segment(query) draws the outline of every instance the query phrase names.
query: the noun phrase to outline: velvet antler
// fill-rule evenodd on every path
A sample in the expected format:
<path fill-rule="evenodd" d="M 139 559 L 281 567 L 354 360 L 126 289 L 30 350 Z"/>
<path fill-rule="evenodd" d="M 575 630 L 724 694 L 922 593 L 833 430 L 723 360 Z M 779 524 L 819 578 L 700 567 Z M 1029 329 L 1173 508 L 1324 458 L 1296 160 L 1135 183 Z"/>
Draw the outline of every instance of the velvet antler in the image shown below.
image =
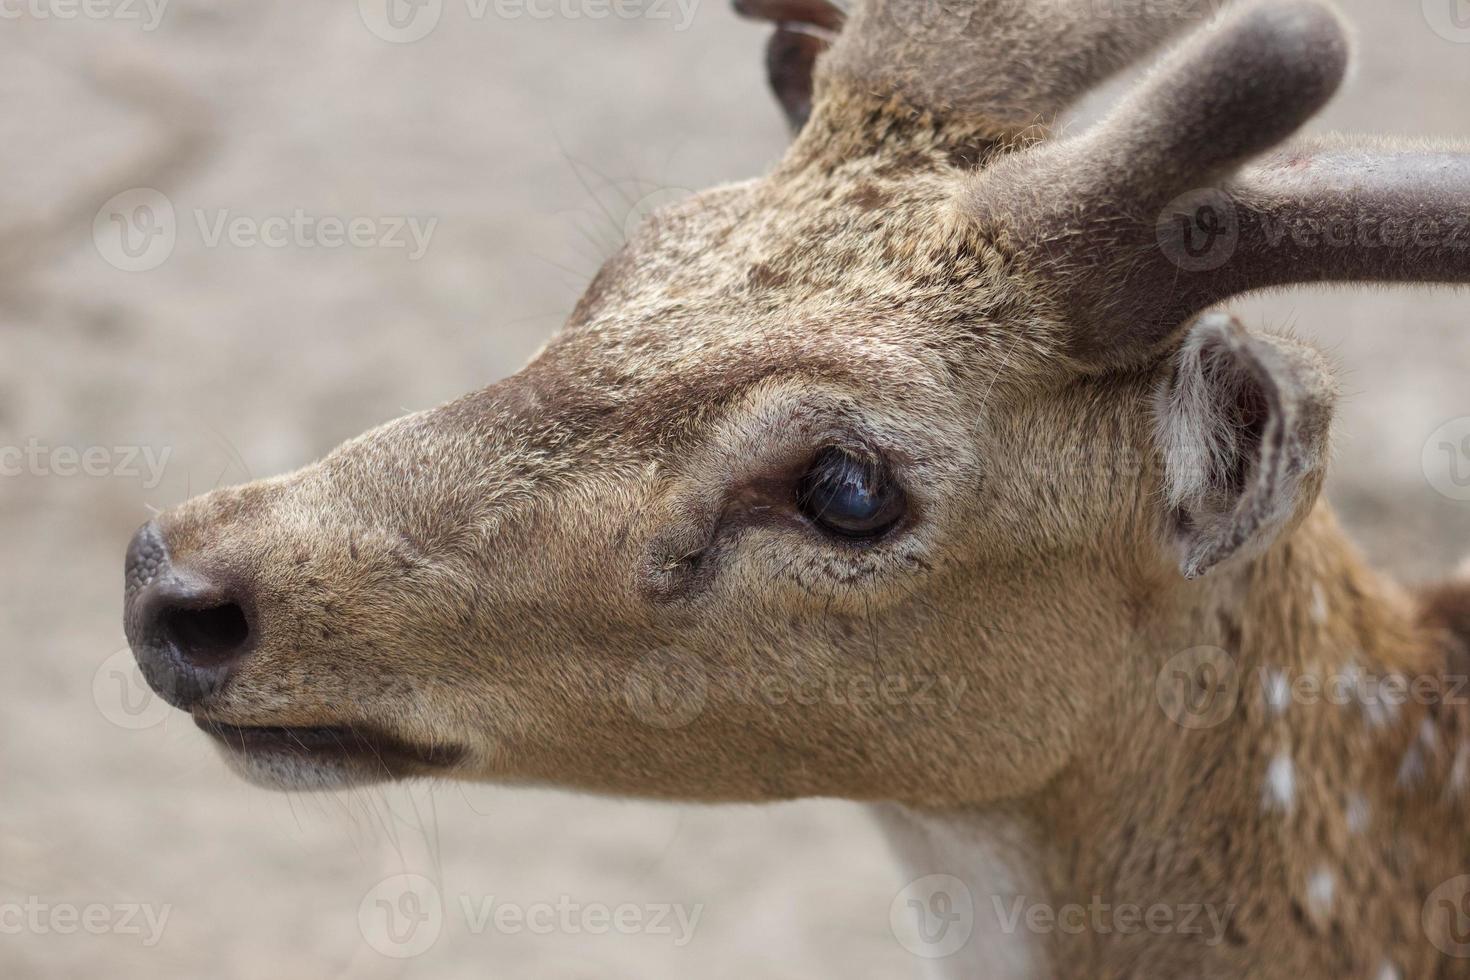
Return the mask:
<path fill-rule="evenodd" d="M 1323 105 L 1339 85 L 1348 59 L 1344 32 L 1335 15 L 1316 3 L 1298 2 L 1254 8 L 1218 31 L 1201 32 L 1098 126 L 1075 138 L 1039 145 L 1002 158 L 975 178 L 962 206 L 1054 303 L 1075 331 L 1074 353 L 1090 363 L 1117 364 L 1135 362 L 1196 313 L 1231 296 L 1268 286 L 1327 281 L 1470 282 L 1470 153 L 1395 146 L 1369 140 L 1308 141 L 1291 144 L 1250 165 L 1251 159 L 1282 142 Z"/>
<path fill-rule="evenodd" d="M 963 129 L 1008 133 L 1045 127 L 1076 98 L 1172 36 L 1211 17 L 1220 0 L 1178 0 L 1141 5 L 1138 11 L 1111 10 L 1094 0 L 870 0 L 848 14 L 828 0 L 735 0 L 735 10 L 744 16 L 773 22 L 777 27 L 766 52 L 770 82 L 796 128 L 823 98 L 835 104 L 856 93 L 883 102 L 893 98 L 909 109 Z M 814 96 L 813 65 L 830 42 L 831 50 L 817 66 Z"/>

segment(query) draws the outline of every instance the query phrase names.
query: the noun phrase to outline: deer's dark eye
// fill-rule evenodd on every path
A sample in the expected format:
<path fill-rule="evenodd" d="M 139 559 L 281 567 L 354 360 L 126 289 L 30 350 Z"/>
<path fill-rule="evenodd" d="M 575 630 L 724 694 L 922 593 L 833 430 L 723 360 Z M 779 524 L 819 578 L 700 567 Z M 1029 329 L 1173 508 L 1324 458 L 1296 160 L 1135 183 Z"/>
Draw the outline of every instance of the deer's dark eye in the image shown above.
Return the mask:
<path fill-rule="evenodd" d="M 891 529 L 904 514 L 906 503 L 902 491 L 877 461 L 857 456 L 838 448 L 829 448 L 818 455 L 800 482 L 797 503 L 802 514 L 829 533 L 846 538 L 874 538 Z"/>

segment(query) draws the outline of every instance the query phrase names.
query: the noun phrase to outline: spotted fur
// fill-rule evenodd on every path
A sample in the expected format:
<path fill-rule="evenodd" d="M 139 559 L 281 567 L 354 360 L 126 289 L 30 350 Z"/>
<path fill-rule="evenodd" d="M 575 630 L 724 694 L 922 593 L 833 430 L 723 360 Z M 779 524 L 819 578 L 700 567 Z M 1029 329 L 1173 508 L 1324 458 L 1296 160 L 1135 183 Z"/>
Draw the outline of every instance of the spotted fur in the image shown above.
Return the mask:
<path fill-rule="evenodd" d="M 976 3 L 955 32 L 914 28 L 915 2 L 880 0 L 842 19 L 794 2 L 746 6 L 783 23 L 820 20 L 827 32 L 779 60 L 774 78 L 800 134 L 767 177 L 711 190 L 655 215 L 598 274 L 565 327 L 525 369 L 499 384 L 371 431 L 298 472 L 192 499 L 157 523 L 173 567 L 251 595 L 255 647 L 226 685 L 193 710 L 220 724 L 365 726 L 443 753 L 442 777 L 556 784 L 596 792 L 712 802 L 836 796 L 878 804 L 907 869 L 969 876 L 977 915 L 992 916 L 992 875 L 1046 903 L 1207 904 L 1224 916 L 1215 943 L 1179 930 L 1012 935 L 992 928 L 956 964 L 1008 976 L 1381 978 L 1467 975 L 1470 962 L 1443 954 L 1451 920 L 1428 899 L 1469 864 L 1470 727 L 1461 689 L 1470 606 L 1463 585 L 1412 597 L 1365 567 L 1319 498 L 1333 388 L 1324 362 L 1297 346 L 1197 312 L 1256 286 L 1324 279 L 1470 279 L 1464 258 L 1421 249 L 1272 263 L 1250 222 L 1261 215 L 1454 211 L 1467 203 L 1462 155 L 1301 145 L 1252 165 L 1331 95 L 1347 51 L 1336 17 L 1312 2 L 1271 4 L 1193 37 L 1095 133 L 1051 142 L 1045 127 L 1072 98 L 1190 22 L 1165 10 L 1102 23 L 1078 3 Z M 882 459 L 909 499 L 904 523 L 878 542 L 835 541 L 800 512 L 793 489 L 817 453 L 834 445 Z M 1156 226 L 1176 193 L 1207 184 L 1230 196 L 1242 221 L 1238 257 L 1211 271 L 1170 267 Z M 1181 652 L 1214 648 L 1235 685 L 1224 714 L 1207 725 L 1183 725 L 1160 697 Z M 355 778 L 308 756 L 263 759 L 226 749 L 234 765 L 266 784 L 329 785 Z M 1423 682 L 1422 698 L 1393 705 L 1359 691 L 1390 676 Z M 1309 679 L 1350 678 L 1342 704 L 1299 693 Z"/>

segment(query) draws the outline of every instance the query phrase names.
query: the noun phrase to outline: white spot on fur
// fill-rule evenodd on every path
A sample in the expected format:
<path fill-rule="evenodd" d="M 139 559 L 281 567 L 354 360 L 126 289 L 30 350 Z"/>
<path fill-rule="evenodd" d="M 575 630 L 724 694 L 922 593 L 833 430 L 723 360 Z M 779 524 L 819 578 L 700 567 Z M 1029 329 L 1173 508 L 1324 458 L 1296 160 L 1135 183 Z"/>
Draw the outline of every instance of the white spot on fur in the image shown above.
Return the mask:
<path fill-rule="evenodd" d="M 1281 670 L 1272 668 L 1268 671 L 1264 679 L 1263 692 L 1267 704 L 1271 710 L 1272 714 L 1277 715 L 1284 713 L 1290 702 L 1290 685 L 1285 673 Z"/>
<path fill-rule="evenodd" d="M 1267 768 L 1263 799 L 1263 808 L 1269 812 L 1274 811 L 1290 813 L 1294 807 L 1295 783 L 1294 763 L 1290 756 L 1283 752 L 1274 757 Z"/>
<path fill-rule="evenodd" d="M 1319 915 L 1324 916 L 1331 912 L 1335 891 L 1336 880 L 1334 873 L 1325 866 L 1319 866 L 1310 876 L 1307 883 L 1307 899 L 1313 910 Z"/>
<path fill-rule="evenodd" d="M 1311 597 L 1310 616 L 1313 622 L 1320 625 L 1327 623 L 1328 611 L 1325 591 L 1320 582 L 1313 582 L 1311 589 Z"/>
<path fill-rule="evenodd" d="M 1419 731 L 1419 741 L 1426 751 L 1432 755 L 1437 754 L 1439 747 L 1439 736 L 1433 720 L 1427 717 L 1421 720 Z"/>
<path fill-rule="evenodd" d="M 1371 806 L 1363 795 L 1359 793 L 1353 793 L 1349 798 L 1346 811 L 1346 821 L 1349 831 L 1355 834 L 1362 834 L 1368 827 L 1371 821 Z"/>
<path fill-rule="evenodd" d="M 1376 973 L 1374 975 L 1374 980 L 1402 980 L 1401 973 L 1393 962 L 1385 958 L 1381 961 Z"/>
<path fill-rule="evenodd" d="M 1378 683 L 1361 685 L 1356 694 L 1362 704 L 1365 721 L 1372 729 L 1382 729 L 1399 718 L 1400 706 L 1393 696 L 1388 695 L 1382 678 L 1378 678 Z"/>
<path fill-rule="evenodd" d="M 1398 786 L 1405 788 L 1410 787 L 1424 778 L 1425 772 L 1424 754 L 1420 745 L 1417 742 L 1409 747 L 1402 760 L 1396 776 Z"/>
<path fill-rule="evenodd" d="M 1457 748 L 1448 779 L 1447 788 L 1451 795 L 1458 796 L 1463 794 L 1470 779 L 1470 747 L 1462 741 Z"/>

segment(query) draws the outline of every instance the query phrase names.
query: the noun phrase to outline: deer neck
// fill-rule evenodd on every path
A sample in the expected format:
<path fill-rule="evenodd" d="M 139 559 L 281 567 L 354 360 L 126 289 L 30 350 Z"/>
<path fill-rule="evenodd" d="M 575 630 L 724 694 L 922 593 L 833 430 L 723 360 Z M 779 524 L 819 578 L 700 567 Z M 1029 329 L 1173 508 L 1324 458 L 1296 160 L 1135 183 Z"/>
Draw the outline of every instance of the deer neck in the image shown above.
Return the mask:
<path fill-rule="evenodd" d="M 1418 922 L 1425 895 L 1464 862 L 1463 816 L 1457 808 L 1470 780 L 1462 679 L 1445 670 L 1445 644 L 1421 625 L 1412 599 L 1368 570 L 1321 504 L 1294 534 L 1252 563 L 1160 595 L 1157 612 L 1132 641 L 1131 661 L 1072 764 L 1033 798 L 940 814 L 889 807 L 881 815 L 912 878 L 945 873 L 964 881 L 974 921 L 974 938 L 959 954 L 934 959 L 935 976 L 1365 976 L 1384 980 L 1432 973 L 1437 953 Z M 954 895 L 924 906 L 935 882 L 922 883 L 916 912 L 955 907 Z"/>

